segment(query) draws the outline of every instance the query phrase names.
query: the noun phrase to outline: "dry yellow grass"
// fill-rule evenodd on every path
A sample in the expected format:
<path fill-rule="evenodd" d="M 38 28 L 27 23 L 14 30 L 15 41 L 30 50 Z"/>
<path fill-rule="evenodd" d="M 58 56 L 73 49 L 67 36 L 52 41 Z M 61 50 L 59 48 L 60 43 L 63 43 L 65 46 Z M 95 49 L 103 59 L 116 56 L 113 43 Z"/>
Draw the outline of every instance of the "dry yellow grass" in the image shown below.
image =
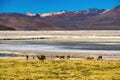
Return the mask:
<path fill-rule="evenodd" d="M 23 60 L 8 60 L 0 59 L 0 80 L 120 80 L 120 61 L 96 61 L 78 60 L 47 60 L 43 62 L 36 60 L 27 60 L 29 61 Z"/>

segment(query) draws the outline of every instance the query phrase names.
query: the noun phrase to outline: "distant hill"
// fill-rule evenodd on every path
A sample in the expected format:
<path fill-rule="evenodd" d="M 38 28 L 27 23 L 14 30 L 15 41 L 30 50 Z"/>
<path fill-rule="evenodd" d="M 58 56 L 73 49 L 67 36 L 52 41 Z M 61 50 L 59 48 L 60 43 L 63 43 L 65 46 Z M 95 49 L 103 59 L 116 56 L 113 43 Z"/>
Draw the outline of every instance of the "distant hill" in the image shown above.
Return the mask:
<path fill-rule="evenodd" d="M 0 25 L 0 30 L 16 30 L 14 28 L 5 26 L 4 25 Z"/>
<path fill-rule="evenodd" d="M 61 29 L 59 27 L 51 23 L 49 23 L 45 21 L 39 20 L 41 19 L 29 17 L 23 14 L 15 13 L 1 13 L 0 16 L 0 24 L 13 27 L 14 28 L 17 30 L 47 30 L 54 29 L 52 30 L 57 29 Z"/>
<path fill-rule="evenodd" d="M 118 6 L 111 10 L 97 9 L 96 8 L 84 10 L 76 11 L 67 12 L 67 11 L 55 12 L 39 14 L 33 14 L 29 12 L 27 14 L 13 13 L 0 13 L 0 24 L 3 25 L 8 26 L 16 30 L 120 30 L 120 6 Z M 2 27 L 0 27 L 1 31 L 2 29 Z"/>

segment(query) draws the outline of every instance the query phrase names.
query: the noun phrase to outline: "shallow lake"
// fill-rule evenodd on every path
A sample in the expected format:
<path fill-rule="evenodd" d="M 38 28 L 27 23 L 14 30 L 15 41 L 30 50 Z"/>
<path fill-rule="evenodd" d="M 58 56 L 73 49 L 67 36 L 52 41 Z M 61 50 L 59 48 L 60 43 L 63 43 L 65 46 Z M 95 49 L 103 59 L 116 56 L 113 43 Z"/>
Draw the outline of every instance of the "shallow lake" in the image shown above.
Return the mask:
<path fill-rule="evenodd" d="M 120 43 L 107 43 L 109 42 L 105 43 L 106 42 L 102 43 L 84 42 L 76 42 L 74 43 L 70 42 L 72 43 L 68 42 L 55 43 L 53 42 L 49 43 L 45 42 L 47 43 L 43 42 L 45 43 L 39 42 L 15 42 L 17 43 L 13 42 L 9 42 L 5 43 L 7 42 L 3 42 L 1 43 L 0 44 L 0 50 L 2 51 L 6 50 L 15 51 L 22 51 L 26 50 L 24 51 L 28 50 L 41 51 L 52 51 L 67 52 L 92 52 L 90 53 L 97 52 L 112 53 L 120 53 Z"/>

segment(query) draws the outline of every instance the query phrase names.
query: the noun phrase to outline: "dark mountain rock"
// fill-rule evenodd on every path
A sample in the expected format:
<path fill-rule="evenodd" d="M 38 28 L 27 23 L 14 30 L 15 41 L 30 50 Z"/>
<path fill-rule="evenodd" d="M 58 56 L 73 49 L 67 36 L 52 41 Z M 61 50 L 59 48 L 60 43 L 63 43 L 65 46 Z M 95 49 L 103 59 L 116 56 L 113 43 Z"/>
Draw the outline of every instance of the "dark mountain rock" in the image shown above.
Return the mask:
<path fill-rule="evenodd" d="M 0 25 L 0 30 L 16 30 L 14 28 L 2 25 Z"/>

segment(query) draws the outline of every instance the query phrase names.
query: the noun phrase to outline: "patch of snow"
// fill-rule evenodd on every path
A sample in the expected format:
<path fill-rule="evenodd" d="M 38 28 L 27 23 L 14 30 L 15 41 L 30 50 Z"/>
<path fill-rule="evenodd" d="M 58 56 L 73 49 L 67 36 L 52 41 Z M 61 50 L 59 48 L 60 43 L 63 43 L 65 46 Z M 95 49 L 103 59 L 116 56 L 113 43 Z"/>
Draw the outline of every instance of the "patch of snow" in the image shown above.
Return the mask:
<path fill-rule="evenodd" d="M 36 14 L 28 12 L 26 14 L 27 16 L 31 16 L 32 18 L 32 16 L 36 16 Z"/>
<path fill-rule="evenodd" d="M 110 9 L 108 9 L 103 12 L 99 14 L 104 14 L 110 11 Z"/>
<path fill-rule="evenodd" d="M 62 12 L 56 12 L 46 13 L 40 14 L 40 17 L 45 17 L 57 15 L 61 15 L 67 12 L 63 11 L 60 11 Z"/>
<path fill-rule="evenodd" d="M 44 13 L 39 15 L 41 16 L 39 17 L 44 17 L 53 16 L 55 14 L 53 13 Z"/>

